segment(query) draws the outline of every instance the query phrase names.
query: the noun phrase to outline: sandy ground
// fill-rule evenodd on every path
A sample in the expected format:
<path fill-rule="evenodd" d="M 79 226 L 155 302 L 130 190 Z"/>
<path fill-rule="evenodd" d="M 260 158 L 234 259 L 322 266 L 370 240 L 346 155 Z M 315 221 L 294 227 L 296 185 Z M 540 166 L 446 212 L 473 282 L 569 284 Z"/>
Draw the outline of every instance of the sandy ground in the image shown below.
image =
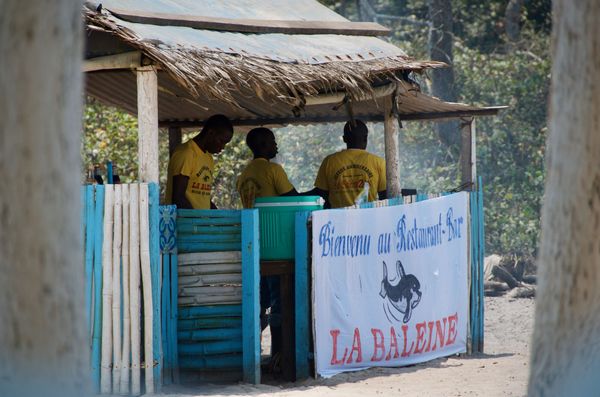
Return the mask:
<path fill-rule="evenodd" d="M 533 326 L 534 303 L 532 299 L 512 299 L 505 297 L 487 297 L 486 301 L 485 314 L 485 353 L 472 356 L 444 358 L 413 366 L 398 368 L 375 368 L 363 371 L 337 375 L 329 379 L 311 379 L 301 382 L 278 385 L 263 385 L 255 386 L 246 384 L 222 385 L 203 385 L 191 387 L 179 387 L 165 390 L 165 394 L 173 397 L 212 396 L 301 396 L 305 397 L 318 396 L 375 396 L 379 395 L 426 396 L 524 396 L 526 392 L 529 364 L 530 339 Z"/>

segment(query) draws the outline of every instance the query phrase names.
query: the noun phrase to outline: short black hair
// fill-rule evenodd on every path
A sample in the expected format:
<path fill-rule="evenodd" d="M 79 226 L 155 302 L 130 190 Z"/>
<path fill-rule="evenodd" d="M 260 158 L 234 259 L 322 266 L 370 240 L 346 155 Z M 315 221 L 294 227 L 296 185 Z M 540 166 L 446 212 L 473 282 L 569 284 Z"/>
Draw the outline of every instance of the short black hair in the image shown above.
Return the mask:
<path fill-rule="evenodd" d="M 216 114 L 208 118 L 204 124 L 203 129 L 204 130 L 210 129 L 211 130 L 225 131 L 233 133 L 233 125 L 227 116 L 220 114 Z"/>
<path fill-rule="evenodd" d="M 352 122 L 353 121 L 349 121 L 345 124 L 343 132 L 344 132 L 344 136 L 350 137 L 351 136 L 363 136 L 368 135 L 368 129 L 366 125 L 363 121 L 359 120 L 354 120 L 354 126 Z"/>
<path fill-rule="evenodd" d="M 270 129 L 263 127 L 258 127 L 260 128 L 255 128 L 249 131 L 246 137 L 246 142 L 249 148 L 254 152 L 259 149 L 257 146 L 261 140 L 268 134 L 274 134 Z"/>

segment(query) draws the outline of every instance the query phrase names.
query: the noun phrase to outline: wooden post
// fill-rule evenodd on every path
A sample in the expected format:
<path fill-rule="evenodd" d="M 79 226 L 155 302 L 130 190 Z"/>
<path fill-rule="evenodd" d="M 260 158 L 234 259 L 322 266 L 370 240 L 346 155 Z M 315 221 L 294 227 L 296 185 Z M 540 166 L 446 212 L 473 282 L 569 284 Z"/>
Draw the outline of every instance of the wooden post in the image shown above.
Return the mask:
<path fill-rule="evenodd" d="M 258 212 L 255 208 L 248 210 L 242 210 L 242 304 L 243 356 L 243 378 L 245 382 L 256 384 L 260 384 L 260 324 L 259 315 L 260 311 L 259 296 L 259 282 L 260 278 L 259 269 Z"/>
<path fill-rule="evenodd" d="M 145 66 L 136 69 L 137 81 L 138 130 L 138 148 L 139 182 L 159 182 L 158 152 L 158 86 L 156 69 L 152 66 Z"/>
<path fill-rule="evenodd" d="M 384 101 L 384 126 L 386 173 L 387 187 L 387 198 L 393 198 L 400 197 L 401 193 L 400 184 L 400 175 L 399 171 L 400 167 L 399 160 L 398 127 L 397 120 L 393 112 L 392 102 L 395 98 L 392 96 L 387 96 Z"/>
<path fill-rule="evenodd" d="M 460 160 L 461 184 L 466 186 L 466 190 L 473 191 L 473 185 L 476 180 L 476 165 L 475 122 L 473 118 L 461 119 L 461 151 Z"/>
<path fill-rule="evenodd" d="M 182 131 L 181 127 L 177 127 L 171 126 L 168 128 L 169 140 L 169 158 L 173 153 L 175 149 L 178 145 L 182 143 Z"/>
<path fill-rule="evenodd" d="M 300 380 L 308 378 L 310 369 L 309 362 L 310 324 L 310 317 L 309 272 L 309 260 L 310 256 L 309 239 L 307 224 L 310 212 L 307 211 L 303 212 L 297 212 L 295 218 L 295 342 L 296 352 L 295 356 L 296 376 L 296 380 Z"/>

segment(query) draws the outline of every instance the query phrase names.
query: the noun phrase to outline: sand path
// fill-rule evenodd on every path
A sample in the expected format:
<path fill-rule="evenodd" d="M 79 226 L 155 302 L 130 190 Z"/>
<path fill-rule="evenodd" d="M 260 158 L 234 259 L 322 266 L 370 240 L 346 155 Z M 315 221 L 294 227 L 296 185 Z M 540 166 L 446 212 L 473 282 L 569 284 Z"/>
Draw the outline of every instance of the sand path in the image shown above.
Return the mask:
<path fill-rule="evenodd" d="M 467 357 L 456 357 L 439 359 L 413 366 L 400 368 L 375 368 L 364 371 L 342 374 L 326 379 L 310 379 L 305 381 L 280 385 L 264 385 L 254 386 L 245 384 L 225 385 L 204 385 L 192 387 L 178 387 L 165 390 L 165 394 L 173 397 L 212 396 L 243 396 L 241 395 L 290 397 L 335 396 L 341 397 L 389 395 L 446 397 L 455 396 L 524 396 L 526 392 L 529 364 L 530 337 L 533 327 L 534 299 L 510 299 L 506 297 L 490 297 L 486 299 L 485 326 L 485 353 Z"/>

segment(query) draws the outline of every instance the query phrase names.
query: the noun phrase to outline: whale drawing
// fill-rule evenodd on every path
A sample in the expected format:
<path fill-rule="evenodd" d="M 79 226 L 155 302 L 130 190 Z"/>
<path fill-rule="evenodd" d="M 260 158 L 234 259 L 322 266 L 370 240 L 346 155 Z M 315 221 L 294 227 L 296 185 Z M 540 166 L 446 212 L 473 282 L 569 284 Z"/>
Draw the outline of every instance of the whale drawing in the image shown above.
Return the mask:
<path fill-rule="evenodd" d="M 379 295 L 383 298 L 388 300 L 391 305 L 398 311 L 403 314 L 403 323 L 407 323 L 410 319 L 412 314 L 412 310 L 417 306 L 420 301 L 422 294 L 420 290 L 420 283 L 416 277 L 412 274 L 406 274 L 401 261 L 396 261 L 396 275 L 392 280 L 388 279 L 387 265 L 383 261 L 383 278 Z"/>

